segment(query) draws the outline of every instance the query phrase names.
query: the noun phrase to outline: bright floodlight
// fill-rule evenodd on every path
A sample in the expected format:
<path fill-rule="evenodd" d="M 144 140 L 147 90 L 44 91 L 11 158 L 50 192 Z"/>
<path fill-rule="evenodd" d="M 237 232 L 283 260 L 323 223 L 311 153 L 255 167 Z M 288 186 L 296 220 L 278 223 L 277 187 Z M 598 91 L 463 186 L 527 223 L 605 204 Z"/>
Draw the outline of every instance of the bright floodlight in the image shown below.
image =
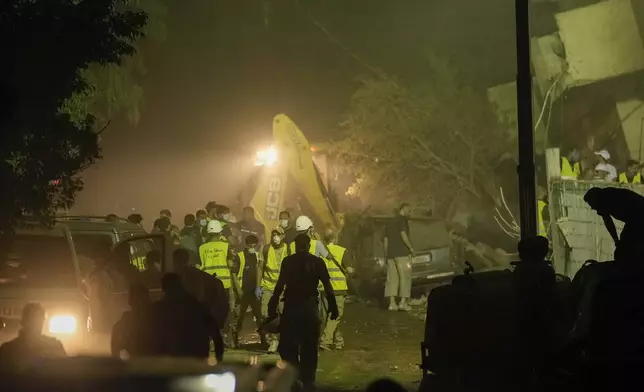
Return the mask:
<path fill-rule="evenodd" d="M 266 150 L 258 151 L 255 164 L 257 166 L 273 166 L 277 161 L 277 150 L 273 147 L 271 147 Z"/>
<path fill-rule="evenodd" d="M 70 315 L 55 315 L 49 319 L 48 327 L 49 333 L 56 334 L 74 334 L 77 330 L 77 320 L 74 316 Z"/>

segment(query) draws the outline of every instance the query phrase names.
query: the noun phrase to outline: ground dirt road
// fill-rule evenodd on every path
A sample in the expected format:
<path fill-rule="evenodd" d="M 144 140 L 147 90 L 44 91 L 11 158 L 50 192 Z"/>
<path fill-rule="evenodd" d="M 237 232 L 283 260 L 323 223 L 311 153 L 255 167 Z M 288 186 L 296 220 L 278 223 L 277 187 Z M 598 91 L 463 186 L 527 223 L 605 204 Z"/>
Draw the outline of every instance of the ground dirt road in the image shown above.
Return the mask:
<path fill-rule="evenodd" d="M 380 377 L 387 377 L 398 381 L 411 391 L 418 389 L 421 373 L 417 366 L 420 362 L 420 344 L 423 336 L 424 322 L 412 313 L 387 311 L 372 305 L 360 303 L 346 304 L 344 317 L 341 326 L 345 341 L 345 347 L 342 351 L 320 352 L 317 380 L 319 388 L 323 390 L 345 391 L 364 390 L 368 383 Z M 248 312 L 242 339 L 245 348 L 253 350 L 259 340 L 255 332 L 252 317 Z M 260 360 L 275 360 L 275 356 L 267 357 L 260 354 Z M 244 354 L 236 350 L 233 354 L 235 358 Z"/>

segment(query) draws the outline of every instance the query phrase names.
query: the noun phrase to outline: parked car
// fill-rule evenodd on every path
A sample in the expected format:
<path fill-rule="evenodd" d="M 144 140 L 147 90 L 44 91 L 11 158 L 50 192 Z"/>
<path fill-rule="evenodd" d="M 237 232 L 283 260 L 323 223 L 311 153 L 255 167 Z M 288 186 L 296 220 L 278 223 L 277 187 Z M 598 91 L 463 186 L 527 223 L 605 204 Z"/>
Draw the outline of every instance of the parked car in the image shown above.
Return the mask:
<path fill-rule="evenodd" d="M 448 231 L 445 222 L 439 219 L 423 217 L 411 217 L 409 221 L 410 231 L 410 239 L 416 253 L 412 260 L 412 289 L 428 291 L 434 286 L 449 282 L 455 273 L 453 245 Z M 354 289 L 362 296 L 377 296 L 382 297 L 386 278 L 387 261 L 384 254 L 384 239 L 386 226 L 395 216 L 373 216 L 365 219 L 360 228 L 358 245 L 354 255 L 357 274 L 357 278 L 354 283 Z"/>

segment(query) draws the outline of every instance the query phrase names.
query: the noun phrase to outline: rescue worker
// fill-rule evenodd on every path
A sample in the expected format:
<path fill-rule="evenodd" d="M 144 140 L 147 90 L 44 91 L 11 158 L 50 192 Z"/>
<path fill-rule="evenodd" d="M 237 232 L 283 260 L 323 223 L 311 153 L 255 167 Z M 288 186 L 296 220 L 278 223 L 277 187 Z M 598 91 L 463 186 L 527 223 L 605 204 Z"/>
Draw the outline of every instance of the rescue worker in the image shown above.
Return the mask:
<path fill-rule="evenodd" d="M 113 326 L 111 336 L 111 350 L 112 356 L 123 359 L 148 356 L 152 354 L 151 339 L 150 334 L 154 329 L 150 317 L 150 311 L 151 301 L 148 288 L 143 285 L 135 284 L 130 287 L 128 297 L 128 303 L 131 310 L 124 312 L 118 322 Z"/>
<path fill-rule="evenodd" d="M 236 323 L 232 335 L 234 342 L 234 346 L 238 345 L 239 334 L 242 329 L 245 315 L 248 308 L 250 307 L 259 331 L 262 322 L 261 303 L 257 295 L 258 281 L 258 265 L 261 259 L 263 253 L 257 253 L 259 243 L 258 239 L 255 235 L 251 234 L 245 238 L 246 248 L 235 256 L 235 264 L 238 271 L 237 275 L 242 293 L 241 297 L 236 302 L 235 307 Z M 264 334 L 260 332 L 260 336 L 262 347 L 266 344 Z"/>
<path fill-rule="evenodd" d="M 639 162 L 635 160 L 628 160 L 627 165 L 627 170 L 619 174 L 618 180 L 620 184 L 642 184 L 640 170 L 641 166 Z"/>
<path fill-rule="evenodd" d="M 266 244 L 265 237 L 265 229 L 264 225 L 255 218 L 255 211 L 252 207 L 248 206 L 243 208 L 243 219 L 238 223 L 239 229 L 241 233 L 241 243 L 246 245 L 246 236 L 253 235 L 258 238 L 259 242 L 259 249 L 263 249 L 264 245 Z"/>
<path fill-rule="evenodd" d="M 330 278 L 331 285 L 333 289 L 338 310 L 338 317 L 334 320 L 330 319 L 328 310 L 329 306 L 325 297 L 321 295 L 322 334 L 320 344 L 320 349 L 327 351 L 332 349 L 339 350 L 344 349 L 344 340 L 341 332 L 338 326 L 343 315 L 345 299 L 348 292 L 347 278 L 344 273 L 353 273 L 353 268 L 347 265 L 346 260 L 348 260 L 347 249 L 341 246 L 337 245 L 338 238 L 336 233 L 332 230 L 327 230 L 324 240 L 330 253 L 334 258 L 336 262 L 328 259 L 324 259 Z M 320 284 L 318 289 L 323 289 Z"/>
<path fill-rule="evenodd" d="M 151 309 L 154 324 L 162 327 L 156 328 L 154 342 L 154 355 L 160 356 L 187 357 L 191 358 L 204 359 L 208 358 L 210 353 L 210 343 L 214 341 L 215 356 L 218 361 L 222 361 L 224 349 L 223 340 L 216 321 L 209 310 L 205 306 L 192 296 L 188 292 L 182 284 L 180 276 L 174 273 L 167 273 L 162 279 L 162 289 L 165 294 L 164 298 L 154 303 Z"/>
<path fill-rule="evenodd" d="M 206 272 L 215 276 L 220 279 L 227 294 L 228 305 L 228 314 L 233 309 L 235 297 L 239 288 L 236 275 L 236 271 L 233 271 L 233 254 L 229 244 L 222 237 L 223 228 L 218 220 L 211 220 L 207 226 L 207 233 L 209 237 L 207 241 L 199 247 L 199 251 L 201 263 L 201 269 Z M 231 320 L 224 325 L 226 332 L 231 328 L 230 324 L 237 320 Z M 234 341 L 233 336 L 227 336 L 229 339 L 229 346 L 234 347 Z"/>
<path fill-rule="evenodd" d="M 263 252 L 263 257 L 259 263 L 257 276 L 258 280 L 256 295 L 261 301 L 261 312 L 264 320 L 268 319 L 268 304 L 273 295 L 280 272 L 283 260 L 289 253 L 287 244 L 283 240 L 281 233 L 276 229 L 271 232 L 271 240 L 270 244 L 265 246 Z M 267 334 L 266 338 L 269 345 L 268 352 L 273 353 L 277 351 L 279 342 L 278 335 L 274 334 Z"/>
<path fill-rule="evenodd" d="M 294 239 L 298 235 L 296 229 L 292 226 L 291 215 L 289 211 L 285 210 L 280 212 L 279 217 L 279 229 L 283 235 L 283 242 L 290 246 Z"/>
<path fill-rule="evenodd" d="M 561 156 L 561 177 L 567 179 L 577 179 L 581 176 L 580 155 L 578 148 L 574 147 L 567 156 Z"/>
<path fill-rule="evenodd" d="M 295 229 L 298 235 L 302 234 L 306 234 L 311 239 L 309 252 L 313 255 L 318 257 L 325 258 L 329 257 L 329 253 L 323 243 L 315 239 L 315 235 L 314 226 L 312 221 L 309 217 L 302 215 L 297 218 L 296 222 Z M 294 241 L 289 246 L 290 254 L 294 254 L 296 249 Z"/>
<path fill-rule="evenodd" d="M 600 178 L 606 181 L 610 181 L 611 182 L 617 180 L 617 171 L 614 165 L 610 164 L 609 161 L 611 156 L 609 152 L 605 149 L 598 151 L 594 152 L 595 155 L 598 156 L 600 162 L 595 166 L 595 170 L 596 174 L 599 174 Z"/>
<path fill-rule="evenodd" d="M 282 293 L 284 293 L 284 307 L 280 322 L 280 335 L 279 352 L 282 359 L 299 369 L 300 380 L 306 390 L 314 390 L 318 354 L 318 343 L 320 328 L 320 321 L 318 317 L 318 282 L 322 281 L 329 306 L 329 318 L 335 321 L 338 317 L 338 310 L 326 265 L 323 260 L 309 253 L 311 246 L 311 240 L 308 235 L 302 233 L 294 240 L 296 253 L 284 259 L 274 294 L 269 303 L 269 317 L 277 317 L 277 309 Z"/>
<path fill-rule="evenodd" d="M 21 322 L 22 327 L 17 338 L 5 343 L 0 346 L 0 371 L 5 372 L 19 372 L 25 370 L 32 363 L 40 359 L 49 359 L 65 357 L 66 353 L 62 344 L 59 340 L 42 334 L 42 330 L 46 319 L 46 314 L 44 309 L 39 303 L 29 303 L 23 308 Z"/>

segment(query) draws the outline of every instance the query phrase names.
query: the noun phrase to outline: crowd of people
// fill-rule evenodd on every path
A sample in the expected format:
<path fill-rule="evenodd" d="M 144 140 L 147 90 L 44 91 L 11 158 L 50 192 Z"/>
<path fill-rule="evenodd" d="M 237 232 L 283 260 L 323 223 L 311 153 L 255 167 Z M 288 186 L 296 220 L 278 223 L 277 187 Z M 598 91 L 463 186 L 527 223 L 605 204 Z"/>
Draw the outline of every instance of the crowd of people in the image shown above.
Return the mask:
<path fill-rule="evenodd" d="M 289 211 L 281 211 L 279 226 L 267 231 L 262 223 L 256 220 L 254 208 L 244 207 L 242 219 L 236 223 L 227 207 L 211 202 L 202 210 L 186 215 L 181 229 L 172 223 L 172 213 L 163 209 L 154 223 L 152 231 L 163 233 L 176 246 L 172 256 L 172 269 L 161 268 L 160 251 L 148 251 L 139 264 L 137 254 L 131 254 L 134 263 L 116 267 L 124 269 L 119 275 L 129 282 L 129 310 L 122 314 L 111 329 L 111 350 L 113 356 L 121 358 L 150 357 L 186 357 L 222 360 L 225 350 L 238 348 L 246 310 L 251 308 L 262 345 L 270 352 L 279 352 L 282 359 L 298 367 L 302 384 L 310 388 L 314 384 L 319 350 L 341 350 L 345 344 L 338 323 L 348 290 L 346 275 L 353 271 L 345 262 L 346 249 L 337 244 L 337 232 L 326 229 L 321 236 L 316 232 L 312 220 L 302 215 L 293 220 Z M 30 315 L 24 314 L 24 331 L 40 331 L 35 335 L 44 342 L 50 341 L 40 333 L 42 328 L 29 321 Z M 159 279 L 164 298 L 152 302 L 149 290 Z M 143 217 L 134 213 L 127 218 L 132 224 L 143 225 Z M 100 267 L 87 278 L 89 282 L 100 282 Z M 115 215 L 107 215 L 106 221 L 119 220 Z M 89 283 L 98 292 L 102 285 Z M 19 342 L 27 336 L 20 333 Z M 64 355 L 64 349 L 57 354 Z"/>

